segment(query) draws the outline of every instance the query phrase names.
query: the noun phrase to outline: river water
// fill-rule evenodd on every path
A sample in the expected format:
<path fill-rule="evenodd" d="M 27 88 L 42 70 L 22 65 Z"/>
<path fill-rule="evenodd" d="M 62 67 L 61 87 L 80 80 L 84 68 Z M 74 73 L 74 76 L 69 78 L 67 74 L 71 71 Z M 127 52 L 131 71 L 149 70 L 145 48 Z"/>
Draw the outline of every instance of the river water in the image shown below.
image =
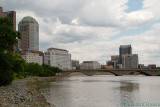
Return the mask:
<path fill-rule="evenodd" d="M 55 105 L 55 107 L 160 107 L 160 77 L 156 77 L 136 76 L 109 76 L 105 75 L 99 76 L 75 76 L 67 77 L 62 80 L 57 81 L 49 83 L 49 87 L 46 89 L 48 93 L 45 96 L 48 102 Z"/>

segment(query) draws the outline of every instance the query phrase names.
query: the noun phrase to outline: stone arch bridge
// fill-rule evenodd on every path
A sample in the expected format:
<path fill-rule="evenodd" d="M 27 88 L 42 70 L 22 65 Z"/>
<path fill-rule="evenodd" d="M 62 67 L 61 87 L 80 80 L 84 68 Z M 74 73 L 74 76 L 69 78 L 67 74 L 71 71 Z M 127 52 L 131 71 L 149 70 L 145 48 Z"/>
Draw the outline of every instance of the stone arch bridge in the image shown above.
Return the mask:
<path fill-rule="evenodd" d="M 99 69 L 95 70 L 68 70 L 64 71 L 64 73 L 69 74 L 76 72 L 79 72 L 89 76 L 96 75 L 105 75 L 109 74 L 117 76 L 130 75 L 139 75 L 154 76 L 160 76 L 160 69 L 111 69 L 113 70 L 107 69 Z"/>

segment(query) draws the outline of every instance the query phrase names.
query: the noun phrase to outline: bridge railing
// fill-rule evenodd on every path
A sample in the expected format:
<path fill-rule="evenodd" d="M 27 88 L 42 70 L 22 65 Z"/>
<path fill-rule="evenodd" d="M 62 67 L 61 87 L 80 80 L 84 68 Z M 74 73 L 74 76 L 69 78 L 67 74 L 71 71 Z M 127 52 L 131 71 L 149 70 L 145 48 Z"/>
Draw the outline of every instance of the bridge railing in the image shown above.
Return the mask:
<path fill-rule="evenodd" d="M 66 72 L 76 72 L 89 71 L 148 71 L 155 72 L 160 71 L 160 69 L 80 69 L 78 70 L 63 70 Z"/>

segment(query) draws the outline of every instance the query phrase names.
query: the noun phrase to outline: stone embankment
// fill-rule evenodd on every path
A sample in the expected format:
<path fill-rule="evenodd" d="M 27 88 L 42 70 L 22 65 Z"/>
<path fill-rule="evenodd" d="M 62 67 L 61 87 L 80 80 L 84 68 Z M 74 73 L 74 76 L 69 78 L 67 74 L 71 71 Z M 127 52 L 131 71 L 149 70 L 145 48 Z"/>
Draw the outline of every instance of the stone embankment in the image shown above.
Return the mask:
<path fill-rule="evenodd" d="M 41 88 L 45 86 L 45 83 L 44 84 L 40 81 L 48 79 L 46 78 L 41 78 L 43 79 L 36 77 L 38 78 L 29 78 L 21 80 L 17 80 L 12 83 L 12 84 L 8 86 L 0 87 L 0 107 L 54 107 L 54 105 L 49 104 L 46 99 L 46 96 L 43 95 L 48 93 L 47 92 L 43 90 L 42 92 Z M 43 84 L 44 86 L 40 86 Z"/>

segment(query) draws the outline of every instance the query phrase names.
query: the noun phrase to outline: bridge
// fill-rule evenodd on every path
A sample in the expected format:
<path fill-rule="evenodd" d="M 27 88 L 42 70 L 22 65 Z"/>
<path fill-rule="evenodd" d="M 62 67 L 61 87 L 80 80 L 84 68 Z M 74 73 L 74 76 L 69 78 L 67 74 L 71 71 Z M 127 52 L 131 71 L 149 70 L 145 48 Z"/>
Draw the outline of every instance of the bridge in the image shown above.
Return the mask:
<path fill-rule="evenodd" d="M 109 74 L 117 76 L 130 75 L 139 75 L 154 76 L 160 76 L 160 69 L 98 69 L 96 70 L 70 70 L 64 71 L 64 72 L 69 74 L 75 72 L 79 72 L 89 76 L 96 75 L 105 75 Z"/>

